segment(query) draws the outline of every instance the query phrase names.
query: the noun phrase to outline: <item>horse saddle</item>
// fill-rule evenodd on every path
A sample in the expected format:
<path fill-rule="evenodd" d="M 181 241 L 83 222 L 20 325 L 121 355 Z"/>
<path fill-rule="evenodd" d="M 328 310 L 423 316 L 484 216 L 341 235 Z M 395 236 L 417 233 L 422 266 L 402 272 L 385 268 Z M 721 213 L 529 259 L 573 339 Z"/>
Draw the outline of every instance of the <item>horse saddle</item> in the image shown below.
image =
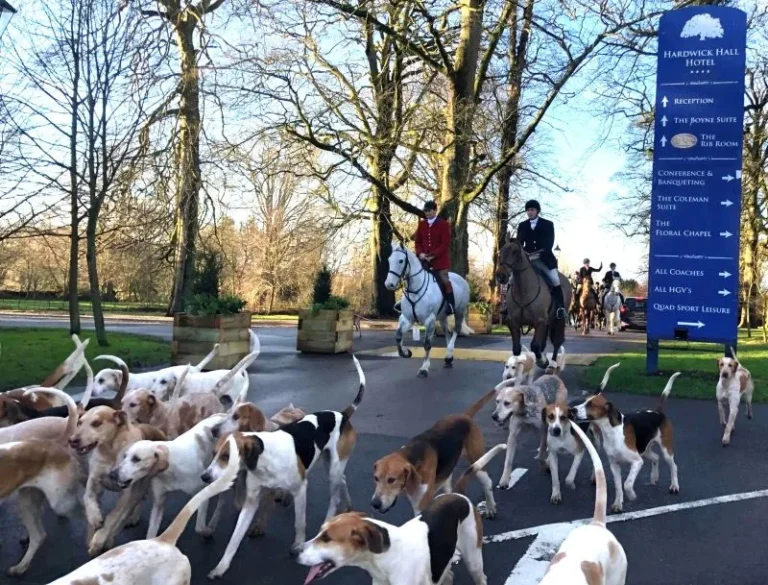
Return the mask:
<path fill-rule="evenodd" d="M 534 252 L 528 255 L 531 265 L 537 273 L 542 279 L 550 291 L 551 293 L 552 287 L 548 275 L 546 271 L 546 266 L 540 261 L 540 256 L 539 252 Z"/>
<path fill-rule="evenodd" d="M 443 296 L 444 301 L 446 298 L 446 294 L 445 287 L 444 283 L 440 277 L 433 269 L 429 263 L 425 261 L 422 261 L 422 265 L 424 270 L 435 280 Z"/>

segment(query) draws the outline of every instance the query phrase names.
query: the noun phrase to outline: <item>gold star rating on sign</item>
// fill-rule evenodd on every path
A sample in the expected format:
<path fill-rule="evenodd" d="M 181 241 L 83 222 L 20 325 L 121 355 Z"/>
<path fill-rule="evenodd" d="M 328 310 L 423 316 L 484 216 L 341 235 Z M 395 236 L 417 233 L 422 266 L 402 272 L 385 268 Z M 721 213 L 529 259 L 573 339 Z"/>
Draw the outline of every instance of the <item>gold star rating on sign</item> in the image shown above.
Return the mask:
<path fill-rule="evenodd" d="M 689 72 L 692 74 L 708 74 L 712 71 L 710 70 L 690 70 Z"/>

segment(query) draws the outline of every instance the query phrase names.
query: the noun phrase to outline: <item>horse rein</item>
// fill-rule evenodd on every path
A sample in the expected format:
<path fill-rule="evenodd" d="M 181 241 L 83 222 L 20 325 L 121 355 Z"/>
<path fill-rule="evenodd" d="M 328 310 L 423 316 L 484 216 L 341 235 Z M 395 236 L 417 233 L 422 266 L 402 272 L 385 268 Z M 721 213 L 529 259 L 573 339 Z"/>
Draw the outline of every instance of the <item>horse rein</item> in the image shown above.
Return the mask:
<path fill-rule="evenodd" d="M 407 251 L 402 249 L 393 250 L 402 253 L 405 257 L 405 264 L 402 271 L 399 274 L 393 270 L 389 270 L 389 274 L 396 276 L 401 281 L 405 281 L 404 296 L 412 306 L 412 310 L 414 314 L 414 319 L 416 316 L 416 311 L 415 309 L 416 303 L 423 299 L 429 287 L 429 280 L 425 278 L 423 286 L 416 291 L 410 290 L 408 288 L 410 279 L 414 278 L 424 272 L 426 272 L 424 266 L 421 266 L 421 270 L 414 274 L 410 274 L 406 279 L 405 275 L 406 271 L 409 271 L 411 265 Z M 409 297 L 409 293 L 414 294 L 420 294 L 415 301 Z"/>

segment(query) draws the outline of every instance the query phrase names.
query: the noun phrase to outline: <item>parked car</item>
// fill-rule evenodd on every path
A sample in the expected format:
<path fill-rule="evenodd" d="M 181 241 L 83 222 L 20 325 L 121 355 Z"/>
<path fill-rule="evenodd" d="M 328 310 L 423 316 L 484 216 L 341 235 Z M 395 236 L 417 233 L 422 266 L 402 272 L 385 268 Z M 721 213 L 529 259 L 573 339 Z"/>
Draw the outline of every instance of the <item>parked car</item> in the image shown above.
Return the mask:
<path fill-rule="evenodd" d="M 647 320 L 647 299 L 642 297 L 625 297 L 625 301 L 620 310 L 622 325 L 622 330 L 629 329 L 646 330 Z"/>

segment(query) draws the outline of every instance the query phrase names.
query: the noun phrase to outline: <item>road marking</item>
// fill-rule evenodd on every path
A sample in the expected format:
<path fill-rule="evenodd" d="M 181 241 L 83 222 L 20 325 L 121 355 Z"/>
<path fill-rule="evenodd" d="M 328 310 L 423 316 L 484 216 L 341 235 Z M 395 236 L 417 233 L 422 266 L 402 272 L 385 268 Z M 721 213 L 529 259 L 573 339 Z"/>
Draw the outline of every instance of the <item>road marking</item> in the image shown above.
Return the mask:
<path fill-rule="evenodd" d="M 516 530 L 485 537 L 484 544 L 497 543 L 535 536 L 535 540 L 516 564 L 504 585 L 536 585 L 543 578 L 550 560 L 570 532 L 575 528 L 590 522 L 590 517 L 569 522 L 554 523 Z M 715 505 L 768 497 L 768 489 L 727 495 L 669 505 L 609 516 L 607 522 L 612 523 L 653 517 L 675 512 Z"/>

